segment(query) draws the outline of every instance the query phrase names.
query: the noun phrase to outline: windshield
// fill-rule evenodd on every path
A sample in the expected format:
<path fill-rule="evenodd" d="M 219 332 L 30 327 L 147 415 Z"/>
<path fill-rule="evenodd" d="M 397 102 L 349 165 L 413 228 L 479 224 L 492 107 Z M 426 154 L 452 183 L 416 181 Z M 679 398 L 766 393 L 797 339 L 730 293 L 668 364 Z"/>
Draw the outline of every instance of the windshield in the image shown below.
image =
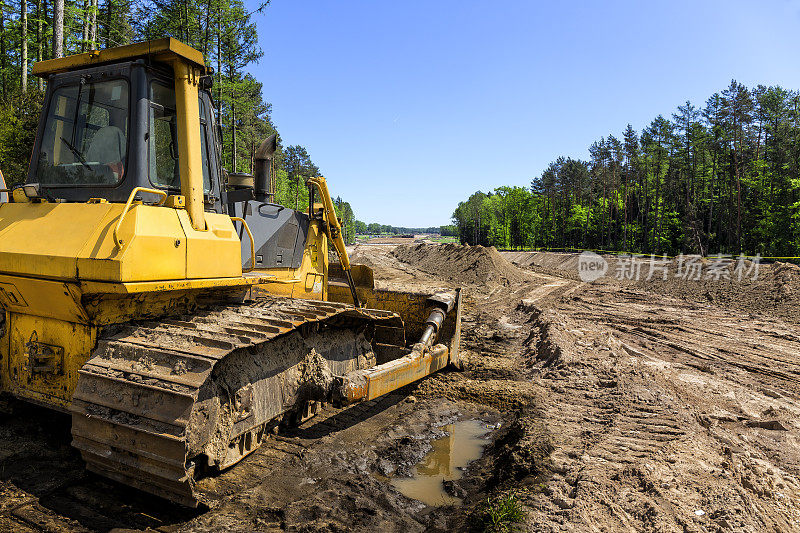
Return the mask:
<path fill-rule="evenodd" d="M 129 113 L 129 89 L 127 80 L 120 79 L 110 81 L 87 83 L 59 87 L 53 93 L 44 130 L 37 166 L 36 177 L 39 183 L 54 185 L 115 185 L 121 181 L 127 165 L 127 148 Z"/>

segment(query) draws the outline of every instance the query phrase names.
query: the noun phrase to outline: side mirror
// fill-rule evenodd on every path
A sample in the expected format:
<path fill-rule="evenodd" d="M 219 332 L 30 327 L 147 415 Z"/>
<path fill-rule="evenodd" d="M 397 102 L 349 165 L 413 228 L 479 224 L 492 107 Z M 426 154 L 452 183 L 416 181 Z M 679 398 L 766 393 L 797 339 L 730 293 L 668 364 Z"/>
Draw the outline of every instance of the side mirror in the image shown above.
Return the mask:
<path fill-rule="evenodd" d="M 272 134 L 262 142 L 255 154 L 254 175 L 254 186 L 256 198 L 262 201 L 268 201 L 272 199 L 269 196 L 274 194 L 272 190 L 272 162 L 277 146 L 277 134 Z"/>

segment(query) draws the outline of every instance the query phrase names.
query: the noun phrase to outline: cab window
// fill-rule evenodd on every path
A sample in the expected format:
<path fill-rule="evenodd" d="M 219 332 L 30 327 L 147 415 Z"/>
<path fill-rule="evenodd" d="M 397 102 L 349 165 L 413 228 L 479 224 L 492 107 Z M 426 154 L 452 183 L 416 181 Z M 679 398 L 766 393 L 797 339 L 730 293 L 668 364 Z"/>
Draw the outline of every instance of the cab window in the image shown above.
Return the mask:
<path fill-rule="evenodd" d="M 152 82 L 150 88 L 148 158 L 149 162 L 149 176 L 151 183 L 157 187 L 180 190 L 180 182 L 176 104 L 174 87 L 161 82 Z M 202 99 L 199 99 L 201 153 L 204 193 L 210 193 L 212 189 L 209 171 L 204 107 Z"/>
<path fill-rule="evenodd" d="M 58 87 L 53 91 L 47 116 L 36 168 L 36 178 L 39 183 L 51 185 L 115 185 L 122 180 L 127 164 L 129 109 L 129 92 L 127 79 L 89 83 L 82 82 Z"/>

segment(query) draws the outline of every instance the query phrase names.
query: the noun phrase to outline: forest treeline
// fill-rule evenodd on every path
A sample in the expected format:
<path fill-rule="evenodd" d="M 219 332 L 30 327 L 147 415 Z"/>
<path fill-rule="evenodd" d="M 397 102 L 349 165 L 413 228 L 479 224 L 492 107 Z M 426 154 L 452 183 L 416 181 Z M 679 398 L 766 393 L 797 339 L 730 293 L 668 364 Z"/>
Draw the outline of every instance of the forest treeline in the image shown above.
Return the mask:
<path fill-rule="evenodd" d="M 442 233 L 442 227 L 438 226 L 434 227 L 400 227 L 389 225 L 385 225 L 378 223 L 370 223 L 368 224 L 356 219 L 355 224 L 355 229 L 357 234 L 369 234 L 373 235 L 386 234 L 400 235 L 405 234 L 438 234 Z"/>
<path fill-rule="evenodd" d="M 667 118 L 660 114 L 639 133 L 629 124 L 621 136 L 607 135 L 588 147 L 589 161 L 560 156 L 526 187 L 504 186 L 487 193 L 478 191 L 459 204 L 452 216 L 462 243 L 492 245 L 503 248 L 542 247 L 622 250 L 641 253 L 760 254 L 764 256 L 800 256 L 800 92 L 776 86 L 760 86 L 750 89 L 734 80 L 726 89 L 711 96 L 701 108 L 688 101 Z"/>
<path fill-rule="evenodd" d="M 264 0 L 253 10 L 248 10 L 242 0 L 18 0 L 14 2 L 0 0 L 0 167 L 10 185 L 21 183 L 26 176 L 45 87 L 42 80 L 31 78 L 31 66 L 36 61 L 170 36 L 182 41 L 203 52 L 207 65 L 214 69 L 213 95 L 219 122 L 222 126 L 223 165 L 229 172 L 252 172 L 256 149 L 262 140 L 273 133 L 278 133 L 278 150 L 276 156 L 276 200 L 286 206 L 301 209 L 308 205 L 308 191 L 305 185 L 306 178 L 321 173 L 306 149 L 301 145 L 283 146 L 277 129 L 271 118 L 271 105 L 264 100 L 263 85 L 247 71 L 264 56 L 259 46 L 254 17 L 266 9 L 270 0 Z M 350 204 L 337 197 L 335 205 L 344 226 L 344 235 L 352 242 L 355 234 L 355 218 Z"/>

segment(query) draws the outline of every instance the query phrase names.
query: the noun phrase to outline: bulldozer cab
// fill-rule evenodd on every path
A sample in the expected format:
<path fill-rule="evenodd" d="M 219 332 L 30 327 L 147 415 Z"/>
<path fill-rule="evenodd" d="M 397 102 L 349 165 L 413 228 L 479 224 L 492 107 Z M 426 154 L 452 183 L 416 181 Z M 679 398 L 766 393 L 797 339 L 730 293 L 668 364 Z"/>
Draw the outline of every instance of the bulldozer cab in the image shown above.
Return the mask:
<path fill-rule="evenodd" d="M 124 204 L 138 188 L 161 191 L 168 197 L 181 197 L 195 230 L 207 230 L 205 213 L 217 213 L 247 220 L 254 237 L 252 249 L 241 222 L 234 222 L 241 245 L 241 265 L 246 269 L 300 269 L 309 239 L 311 209 L 306 213 L 275 204 L 271 162 L 277 145 L 275 134 L 263 142 L 255 154 L 255 176 L 239 174 L 228 175 L 222 166 L 220 129 L 215 116 L 211 91 L 211 77 L 200 53 L 172 38 L 168 38 L 41 62 L 34 65 L 34 73 L 47 79 L 48 87 L 25 188 L 46 201 L 76 202 L 101 201 Z M 145 191 L 137 191 L 134 198 L 150 204 L 159 200 L 159 196 Z"/>
<path fill-rule="evenodd" d="M 216 124 L 206 71 L 201 58 L 195 57 L 192 50 L 171 39 L 114 49 L 114 55 L 98 52 L 38 63 L 35 72 L 48 80 L 46 103 L 41 117 L 27 180 L 27 184 L 37 184 L 44 199 L 84 202 L 94 198 L 115 202 L 125 202 L 136 187 L 155 188 L 172 195 L 184 194 L 187 184 L 182 184 L 181 159 L 188 158 L 186 146 L 182 146 L 176 92 L 182 88 L 180 80 L 176 81 L 176 71 L 187 66 L 193 71 L 189 81 L 193 91 L 188 91 L 196 101 L 196 115 L 186 117 L 186 128 L 199 133 L 195 138 L 198 145 L 202 195 L 198 195 L 204 211 L 225 213 Z"/>

